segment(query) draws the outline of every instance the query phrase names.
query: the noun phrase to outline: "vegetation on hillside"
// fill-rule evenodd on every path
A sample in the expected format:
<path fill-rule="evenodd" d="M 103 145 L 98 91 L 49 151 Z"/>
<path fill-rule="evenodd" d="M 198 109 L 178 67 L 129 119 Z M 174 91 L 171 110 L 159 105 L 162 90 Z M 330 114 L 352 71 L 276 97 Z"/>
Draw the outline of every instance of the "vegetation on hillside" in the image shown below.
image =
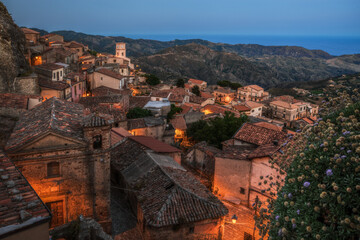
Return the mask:
<path fill-rule="evenodd" d="M 224 118 L 217 117 L 208 121 L 201 120 L 194 123 L 187 129 L 187 136 L 192 140 L 196 142 L 206 141 L 210 145 L 220 148 L 222 148 L 221 143 L 226 140 L 230 139 L 240 127 L 243 124 L 248 121 L 248 118 L 245 114 L 238 118 L 234 116 L 234 113 L 226 112 Z"/>
<path fill-rule="evenodd" d="M 155 85 L 159 84 L 160 82 L 160 80 L 156 75 L 152 74 L 145 74 L 146 82 L 147 83 L 150 85 L 154 86 Z"/>
<path fill-rule="evenodd" d="M 181 78 L 182 79 L 178 79 L 176 82 L 176 86 L 180 88 L 184 88 L 185 86 L 185 80 Z"/>
<path fill-rule="evenodd" d="M 360 204 L 359 196 L 360 192 L 360 122 L 360 95 L 357 89 L 348 88 L 341 91 L 333 90 L 326 93 L 326 97 L 320 109 L 321 116 L 313 127 L 306 127 L 294 140 L 283 156 L 275 159 L 274 166 L 280 165 L 279 173 L 287 172 L 284 184 L 278 179 L 274 179 L 270 176 L 263 176 L 263 185 L 268 187 L 267 191 L 271 195 L 277 194 L 277 199 L 264 202 L 259 201 L 255 206 L 259 214 L 256 218 L 258 228 L 264 237 L 268 232 L 271 239 L 358 239 L 360 230 L 359 208 Z"/>

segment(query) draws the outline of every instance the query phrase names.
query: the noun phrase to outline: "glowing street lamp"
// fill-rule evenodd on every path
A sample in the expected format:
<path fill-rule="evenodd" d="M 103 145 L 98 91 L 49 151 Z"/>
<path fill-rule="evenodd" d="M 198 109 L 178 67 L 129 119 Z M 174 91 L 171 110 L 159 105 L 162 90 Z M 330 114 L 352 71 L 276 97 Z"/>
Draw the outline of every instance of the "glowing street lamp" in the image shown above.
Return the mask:
<path fill-rule="evenodd" d="M 234 214 L 231 219 L 233 224 L 236 224 L 236 222 L 238 218 L 235 214 Z"/>

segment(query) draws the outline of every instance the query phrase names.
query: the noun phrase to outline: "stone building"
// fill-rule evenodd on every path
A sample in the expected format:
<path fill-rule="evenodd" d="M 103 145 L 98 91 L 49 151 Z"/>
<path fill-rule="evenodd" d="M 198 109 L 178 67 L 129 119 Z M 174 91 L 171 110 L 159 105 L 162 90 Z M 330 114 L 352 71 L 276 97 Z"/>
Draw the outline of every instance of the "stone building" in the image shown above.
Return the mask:
<path fill-rule="evenodd" d="M 40 33 L 31 29 L 27 28 L 22 28 L 20 29 L 24 32 L 25 36 L 25 37 L 27 41 L 28 42 L 32 44 L 36 44 L 35 45 L 39 42 L 40 34 Z"/>
<path fill-rule="evenodd" d="M 6 240 L 16 240 L 20 239 L 35 240 L 49 240 L 49 223 L 51 219 L 51 214 L 34 190 L 9 158 L 0 150 L 0 174 L 1 178 L 0 187 L 0 202 L 1 206 L 0 221 L 0 238 Z"/>
<path fill-rule="evenodd" d="M 138 147 L 137 143 L 128 141 L 121 144 L 112 150 L 111 163 L 112 179 L 120 188 L 125 189 L 124 191 L 131 204 L 133 211 L 137 219 L 137 227 L 143 239 L 209 239 L 214 240 L 223 238 L 224 217 L 228 211 L 225 207 L 210 191 L 170 157 L 157 154 L 153 152 L 144 150 Z"/>
<path fill-rule="evenodd" d="M 245 86 L 238 89 L 238 98 L 243 101 L 249 101 L 260 102 L 268 99 L 269 97 L 269 93 L 265 91 L 264 90 L 263 88 L 257 85 L 247 85 L 249 86 Z"/>
<path fill-rule="evenodd" d="M 107 232 L 111 232 L 110 203 L 110 155 L 109 151 L 110 145 L 110 127 L 107 121 L 100 117 L 93 114 L 85 115 L 83 105 L 69 102 L 55 98 L 51 98 L 24 114 L 17 123 L 5 147 L 6 151 L 13 162 L 18 167 L 39 196 L 52 212 L 53 216 L 51 223 L 51 227 L 63 224 L 75 219 L 81 214 L 86 217 L 92 217 L 102 225 Z"/>
<path fill-rule="evenodd" d="M 207 82 L 206 82 L 202 80 L 193 79 L 189 79 L 188 82 L 189 88 L 193 88 L 194 86 L 198 86 L 200 90 L 205 90 L 207 86 Z"/>
<path fill-rule="evenodd" d="M 93 72 L 93 73 L 89 74 L 90 89 L 99 88 L 97 87 L 103 86 L 119 90 L 126 88 L 126 78 L 120 74 L 105 68 L 100 68 Z"/>
<path fill-rule="evenodd" d="M 305 117 L 315 117 L 318 113 L 318 106 L 307 102 L 304 102 L 293 99 L 293 100 L 289 102 L 287 101 L 277 100 L 270 102 L 269 106 L 270 106 L 271 113 L 270 114 L 272 118 L 276 118 L 284 120 L 288 122 L 294 121 Z"/>

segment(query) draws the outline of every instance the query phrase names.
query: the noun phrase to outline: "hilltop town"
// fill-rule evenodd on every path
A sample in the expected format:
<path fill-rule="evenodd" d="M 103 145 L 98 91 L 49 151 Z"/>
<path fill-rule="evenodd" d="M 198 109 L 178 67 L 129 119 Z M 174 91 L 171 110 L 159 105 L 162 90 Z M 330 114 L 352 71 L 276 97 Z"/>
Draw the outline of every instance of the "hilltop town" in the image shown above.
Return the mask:
<path fill-rule="evenodd" d="M 277 180 L 283 186 L 286 175 L 281 167 L 291 164 L 291 159 L 283 158 L 303 130 L 319 124 L 319 106 L 325 98 L 323 92 L 317 93 L 299 88 L 293 88 L 299 98 L 289 95 L 273 95 L 258 85 L 242 85 L 220 79 L 217 85 L 208 85 L 207 79 L 179 79 L 173 84 L 165 83 L 155 75 L 145 72 L 127 56 L 127 45 L 119 41 L 114 47 L 114 54 L 94 51 L 82 43 L 74 41 L 66 42 L 63 36 L 54 33 L 43 35 L 29 28 L 20 28 L 26 40 L 24 56 L 30 69 L 20 76 L 15 77 L 12 91 L 0 93 L 0 110 L 2 130 L 0 157 L 0 238 L 11 239 L 59 239 L 110 239 L 246 239 L 257 239 L 261 237 L 254 219 L 258 214 L 257 210 L 258 204 L 276 198 L 276 193 L 268 193 L 269 185 L 263 183 L 263 176 Z M 328 87 L 335 89 L 342 86 L 330 80 Z"/>

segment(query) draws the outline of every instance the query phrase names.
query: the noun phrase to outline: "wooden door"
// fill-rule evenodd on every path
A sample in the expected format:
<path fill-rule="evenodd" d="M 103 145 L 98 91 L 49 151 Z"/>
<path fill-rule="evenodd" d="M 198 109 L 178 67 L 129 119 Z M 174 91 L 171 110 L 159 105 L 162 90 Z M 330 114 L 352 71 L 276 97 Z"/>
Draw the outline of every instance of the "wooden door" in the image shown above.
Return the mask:
<path fill-rule="evenodd" d="M 63 202 L 61 199 L 60 201 L 50 202 L 46 203 L 47 207 L 48 207 L 52 214 L 52 219 L 50 224 L 50 228 L 53 228 L 60 225 L 64 224 L 64 215 L 63 206 Z"/>

